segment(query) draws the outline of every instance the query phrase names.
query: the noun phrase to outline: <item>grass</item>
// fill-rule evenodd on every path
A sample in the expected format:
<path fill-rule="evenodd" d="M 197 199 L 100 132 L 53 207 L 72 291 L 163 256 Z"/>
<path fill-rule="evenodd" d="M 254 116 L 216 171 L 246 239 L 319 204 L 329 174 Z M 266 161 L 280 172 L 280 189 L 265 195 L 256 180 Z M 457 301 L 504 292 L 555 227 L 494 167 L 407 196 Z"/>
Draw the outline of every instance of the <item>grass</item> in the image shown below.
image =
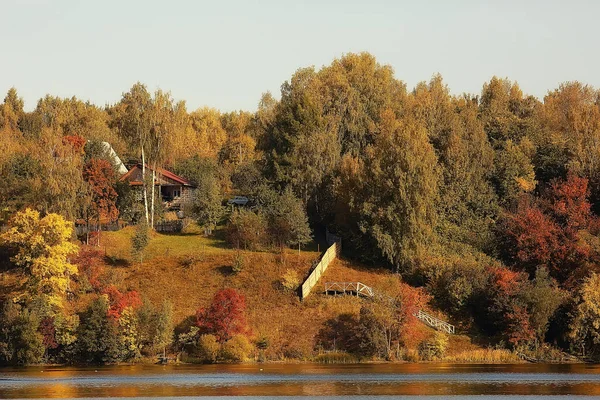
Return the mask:
<path fill-rule="evenodd" d="M 218 229 L 212 237 L 205 237 L 197 226 L 191 224 L 181 234 L 162 234 L 153 232 L 142 263 L 131 255 L 131 238 L 136 230 L 131 226 L 119 231 L 102 233 L 100 250 L 106 255 L 103 259 L 105 271 L 120 290 L 135 290 L 157 305 L 168 299 L 173 305 L 175 323 L 182 327 L 192 319 L 197 309 L 209 305 L 215 292 L 224 288 L 234 288 L 245 294 L 251 338 L 267 338 L 269 345 L 264 352 L 267 359 L 274 360 L 296 359 L 323 362 L 355 362 L 353 358 L 338 354 L 328 353 L 314 358 L 314 338 L 325 321 L 344 313 L 358 313 L 364 300 L 354 297 L 333 297 L 322 294 L 324 281 L 360 281 L 384 293 L 400 283 L 400 278 L 386 270 L 369 268 L 344 260 L 334 261 L 308 298 L 301 302 L 296 292 L 284 289 L 281 284 L 283 276 L 291 270 L 301 277 L 306 276 L 312 262 L 320 256 L 314 243 L 298 254 L 297 249 L 286 249 L 283 253 L 264 251 L 255 252 L 243 251 L 244 267 L 237 275 L 230 272 L 237 251 L 228 247 L 223 239 L 223 232 Z M 505 362 L 514 361 L 508 353 L 484 349 L 471 343 L 468 337 L 451 336 L 446 361 L 465 362 Z M 22 291 L 25 278 L 21 270 L 13 269 L 0 273 L 0 299 L 13 298 Z M 79 295 L 72 304 L 76 310 L 82 310 L 91 299 L 91 295 Z M 416 335 L 432 334 L 433 330 L 422 325 Z"/>
<path fill-rule="evenodd" d="M 328 353 L 318 354 L 313 360 L 318 363 L 329 364 L 342 364 L 357 363 L 358 359 L 354 356 L 348 353 L 342 352 L 332 352 Z"/>
<path fill-rule="evenodd" d="M 457 353 L 444 357 L 444 362 L 463 363 L 513 363 L 524 362 L 516 353 L 506 349 L 499 349 L 487 348 L 485 349 L 476 349 Z"/>

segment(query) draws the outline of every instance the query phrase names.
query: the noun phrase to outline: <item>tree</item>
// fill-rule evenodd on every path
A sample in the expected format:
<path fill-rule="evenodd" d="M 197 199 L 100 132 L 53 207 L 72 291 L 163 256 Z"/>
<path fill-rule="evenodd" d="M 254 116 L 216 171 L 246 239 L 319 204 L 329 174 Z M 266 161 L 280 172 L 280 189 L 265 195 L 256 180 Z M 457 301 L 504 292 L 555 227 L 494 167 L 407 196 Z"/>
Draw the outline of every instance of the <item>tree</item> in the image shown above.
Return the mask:
<path fill-rule="evenodd" d="M 19 131 L 19 121 L 23 118 L 24 112 L 23 107 L 25 106 L 22 98 L 18 97 L 17 90 L 12 86 L 7 93 L 3 103 L 0 107 L 0 130 L 5 129 L 15 132 Z"/>
<path fill-rule="evenodd" d="M 134 256 L 139 256 L 141 264 L 143 261 L 143 257 L 144 251 L 148 244 L 150 239 L 148 230 L 148 226 L 142 222 L 137 225 L 134 235 L 131 239 L 132 249 Z"/>
<path fill-rule="evenodd" d="M 220 112 L 212 108 L 201 108 L 189 114 L 190 115 L 192 127 L 196 135 L 194 149 L 196 149 L 196 154 L 190 154 L 209 158 L 216 159 L 219 152 L 227 139 L 227 133 L 223 127 Z"/>
<path fill-rule="evenodd" d="M 210 159 L 201 159 L 196 156 L 190 159 L 187 159 L 178 164 L 176 168 L 181 174 L 195 184 L 196 186 L 190 206 L 190 214 L 194 216 L 199 225 L 205 227 L 208 232 L 211 232 L 218 223 L 224 214 L 225 210 L 221 203 L 222 199 L 221 186 L 218 177 L 218 168 Z"/>
<path fill-rule="evenodd" d="M 229 244 L 237 248 L 252 249 L 258 249 L 264 243 L 267 226 L 265 219 L 261 213 L 257 213 L 243 209 L 233 211 L 226 227 L 226 237 Z"/>
<path fill-rule="evenodd" d="M 600 330 L 600 276 L 593 272 L 584 282 L 580 288 L 575 300 L 576 304 L 573 314 L 573 319 L 570 325 L 570 337 L 579 347 L 581 355 L 591 358 L 595 360 L 599 358 Z"/>
<path fill-rule="evenodd" d="M 515 213 L 507 213 L 499 229 L 504 241 L 501 246 L 505 258 L 509 263 L 527 271 L 532 277 L 538 266 L 545 266 L 553 277 L 564 285 L 571 286 L 587 274 L 588 270 L 597 262 L 599 249 L 595 236 L 589 233 L 597 230 L 598 219 L 591 212 L 591 205 L 587 199 L 589 194 L 586 179 L 570 175 L 567 180 L 554 180 L 540 201 L 529 198 L 522 198 Z"/>
<path fill-rule="evenodd" d="M 246 304 L 245 297 L 240 293 L 234 289 L 222 289 L 215 294 L 209 309 L 202 308 L 197 311 L 196 316 L 196 324 L 200 329 L 200 334 L 214 334 L 219 342 L 222 343 L 227 341 L 237 334 L 245 334 L 248 329 L 245 314 Z"/>
<path fill-rule="evenodd" d="M 1 235 L 0 239 L 7 245 L 16 248 L 16 255 L 11 259 L 16 265 L 26 268 L 29 276 L 28 283 L 30 294 L 35 295 L 41 295 L 50 306 L 57 310 L 61 308 L 70 283 L 71 276 L 77 274 L 77 267 L 69 262 L 69 257 L 77 252 L 77 246 L 70 242 L 73 229 L 72 224 L 66 221 L 58 214 L 49 214 L 40 219 L 39 213 L 30 209 L 19 212 L 11 219 L 8 231 Z"/>
<path fill-rule="evenodd" d="M 77 346 L 80 359 L 90 363 L 113 363 L 124 359 L 119 339 L 119 328 L 118 321 L 108 317 L 109 303 L 107 296 L 100 296 L 93 300 L 81 316 L 81 323 L 79 327 Z"/>
<path fill-rule="evenodd" d="M 352 189 L 340 193 L 341 202 L 350 205 L 350 213 L 355 213 L 359 219 L 343 221 L 351 232 L 360 232 L 361 236 L 371 237 L 380 252 L 396 270 L 409 267 L 413 258 L 421 248 L 433 239 L 433 229 L 437 218 L 436 211 L 439 177 L 435 155 L 424 128 L 414 121 L 398 121 L 389 110 L 382 118 L 379 135 L 375 143 L 367 148 L 365 159 L 346 163 L 348 169 L 343 178 Z"/>
<path fill-rule="evenodd" d="M 112 118 L 110 125 L 117 130 L 118 134 L 127 142 L 130 148 L 138 148 L 142 163 L 143 192 L 145 219 L 148 226 L 150 223 L 148 200 L 148 194 L 146 168 L 146 158 L 151 151 L 151 133 L 152 123 L 151 119 L 153 106 L 151 96 L 144 85 L 138 82 L 132 86 L 129 92 L 123 94 L 121 101 L 110 111 Z"/>
<path fill-rule="evenodd" d="M 118 218 L 119 212 L 116 206 L 116 202 L 118 195 L 115 189 L 116 179 L 116 175 L 112 165 L 106 160 L 93 158 L 84 166 L 83 177 L 90 187 L 93 208 L 93 212 L 96 218 L 98 233 L 98 245 L 100 240 L 99 236 L 101 220 L 106 219 L 113 221 Z"/>
<path fill-rule="evenodd" d="M 598 101 L 600 92 L 592 87 L 575 81 L 564 83 L 544 97 L 544 105 L 541 119 L 544 132 L 537 141 L 540 151 L 538 151 L 538 174 L 548 182 L 553 179 L 564 178 L 567 172 L 587 178 L 590 184 L 591 194 L 594 204 L 600 199 L 600 159 L 598 155 L 600 150 L 600 107 Z"/>
<path fill-rule="evenodd" d="M 38 330 L 40 323 L 39 317 L 34 313 L 10 302 L 5 303 L 0 311 L 0 319 L 3 323 L 0 327 L 0 364 L 24 365 L 40 363 L 45 352 L 44 341 L 44 336 Z"/>
<path fill-rule="evenodd" d="M 153 304 L 146 300 L 136 309 L 137 329 L 138 336 L 137 342 L 143 355 L 154 355 L 162 351 L 171 344 L 173 332 L 173 309 L 172 305 L 169 301 L 165 300 L 158 307 Z"/>
<path fill-rule="evenodd" d="M 494 163 L 494 151 L 488 139 L 482 123 L 478 117 L 478 107 L 476 99 L 465 96 L 451 98 L 448 87 L 444 84 L 441 75 L 436 75 L 427 83 L 419 83 L 407 100 L 411 114 L 426 127 L 429 139 L 438 155 L 441 173 L 439 204 L 439 215 L 440 233 L 453 241 L 467 243 L 481 249 L 489 249 L 494 240 L 492 229 L 494 220 L 498 212 L 497 198 L 490 181 Z"/>
<path fill-rule="evenodd" d="M 277 207 L 274 213 L 270 215 L 269 228 L 273 239 L 282 247 L 284 244 L 289 246 L 293 245 L 297 245 L 299 250 L 301 245 L 311 241 L 311 233 L 305 209 L 301 201 L 294 196 L 291 190 L 287 189 L 283 194 L 279 196 Z"/>
<path fill-rule="evenodd" d="M 562 304 L 566 297 L 564 292 L 558 288 L 556 281 L 550 277 L 548 269 L 541 267 L 536 270 L 535 277 L 523 295 L 525 302 L 530 313 L 529 323 L 536 334 L 537 342 L 542 343 L 547 332 L 549 323 L 559 306 Z"/>

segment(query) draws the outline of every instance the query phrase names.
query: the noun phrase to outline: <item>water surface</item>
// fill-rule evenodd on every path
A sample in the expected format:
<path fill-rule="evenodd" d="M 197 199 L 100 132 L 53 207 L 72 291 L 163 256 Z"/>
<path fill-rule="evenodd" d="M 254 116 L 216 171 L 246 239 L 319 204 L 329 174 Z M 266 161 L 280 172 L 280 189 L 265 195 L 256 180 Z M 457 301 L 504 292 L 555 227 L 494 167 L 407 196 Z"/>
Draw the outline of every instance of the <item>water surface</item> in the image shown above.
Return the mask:
<path fill-rule="evenodd" d="M 503 398 L 510 395 L 516 398 L 560 398 L 564 396 L 600 396 L 600 366 L 579 364 L 565 365 L 522 364 L 510 365 L 422 364 L 366 364 L 334 366 L 307 364 L 254 364 L 248 365 L 170 366 L 116 366 L 95 368 L 57 367 L 32 367 L 17 369 L 0 369 L 0 398 L 163 398 L 200 396 L 250 398 L 309 396 L 323 398 L 343 396 L 372 399 L 382 396 L 422 396 L 426 398 L 446 398 L 450 396 L 460 399 L 483 395 Z"/>

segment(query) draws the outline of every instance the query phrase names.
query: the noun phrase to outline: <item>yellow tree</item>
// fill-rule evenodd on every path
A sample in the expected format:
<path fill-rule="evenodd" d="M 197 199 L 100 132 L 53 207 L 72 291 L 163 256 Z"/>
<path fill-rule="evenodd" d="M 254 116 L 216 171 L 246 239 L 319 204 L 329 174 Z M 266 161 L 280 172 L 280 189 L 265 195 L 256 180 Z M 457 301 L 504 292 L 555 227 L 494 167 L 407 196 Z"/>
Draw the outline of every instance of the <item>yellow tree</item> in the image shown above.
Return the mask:
<path fill-rule="evenodd" d="M 597 360 L 600 357 L 598 353 L 600 341 L 600 276 L 593 272 L 584 282 L 576 299 L 577 305 L 573 314 L 573 319 L 570 325 L 570 337 L 580 346 L 581 352 L 584 356 L 592 357 Z"/>
<path fill-rule="evenodd" d="M 77 267 L 69 262 L 69 257 L 77 252 L 77 246 L 69 241 L 73 231 L 72 224 L 57 214 L 49 214 L 41 219 L 39 212 L 29 209 L 17 213 L 11 220 L 8 231 L 0 236 L 0 240 L 9 246 L 15 248 L 17 254 L 11 259 L 16 265 L 26 268 L 29 273 L 29 289 L 31 294 L 41 296 L 50 307 L 55 310 L 60 309 L 69 286 L 71 276 L 77 274 Z"/>

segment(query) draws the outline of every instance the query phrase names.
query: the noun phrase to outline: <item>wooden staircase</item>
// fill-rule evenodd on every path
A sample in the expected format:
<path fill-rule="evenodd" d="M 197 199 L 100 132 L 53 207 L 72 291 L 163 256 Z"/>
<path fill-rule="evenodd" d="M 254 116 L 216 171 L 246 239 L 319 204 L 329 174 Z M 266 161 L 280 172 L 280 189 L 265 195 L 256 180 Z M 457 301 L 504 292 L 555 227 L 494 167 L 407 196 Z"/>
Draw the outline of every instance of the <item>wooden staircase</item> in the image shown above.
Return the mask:
<path fill-rule="evenodd" d="M 325 282 L 325 295 L 350 295 L 358 297 L 362 297 L 380 300 L 393 301 L 395 300 L 390 297 L 382 294 L 375 291 L 370 287 L 360 282 Z M 450 334 L 455 334 L 455 327 L 451 324 L 435 317 L 422 310 L 418 310 L 413 316 L 423 323 L 434 329 Z"/>

